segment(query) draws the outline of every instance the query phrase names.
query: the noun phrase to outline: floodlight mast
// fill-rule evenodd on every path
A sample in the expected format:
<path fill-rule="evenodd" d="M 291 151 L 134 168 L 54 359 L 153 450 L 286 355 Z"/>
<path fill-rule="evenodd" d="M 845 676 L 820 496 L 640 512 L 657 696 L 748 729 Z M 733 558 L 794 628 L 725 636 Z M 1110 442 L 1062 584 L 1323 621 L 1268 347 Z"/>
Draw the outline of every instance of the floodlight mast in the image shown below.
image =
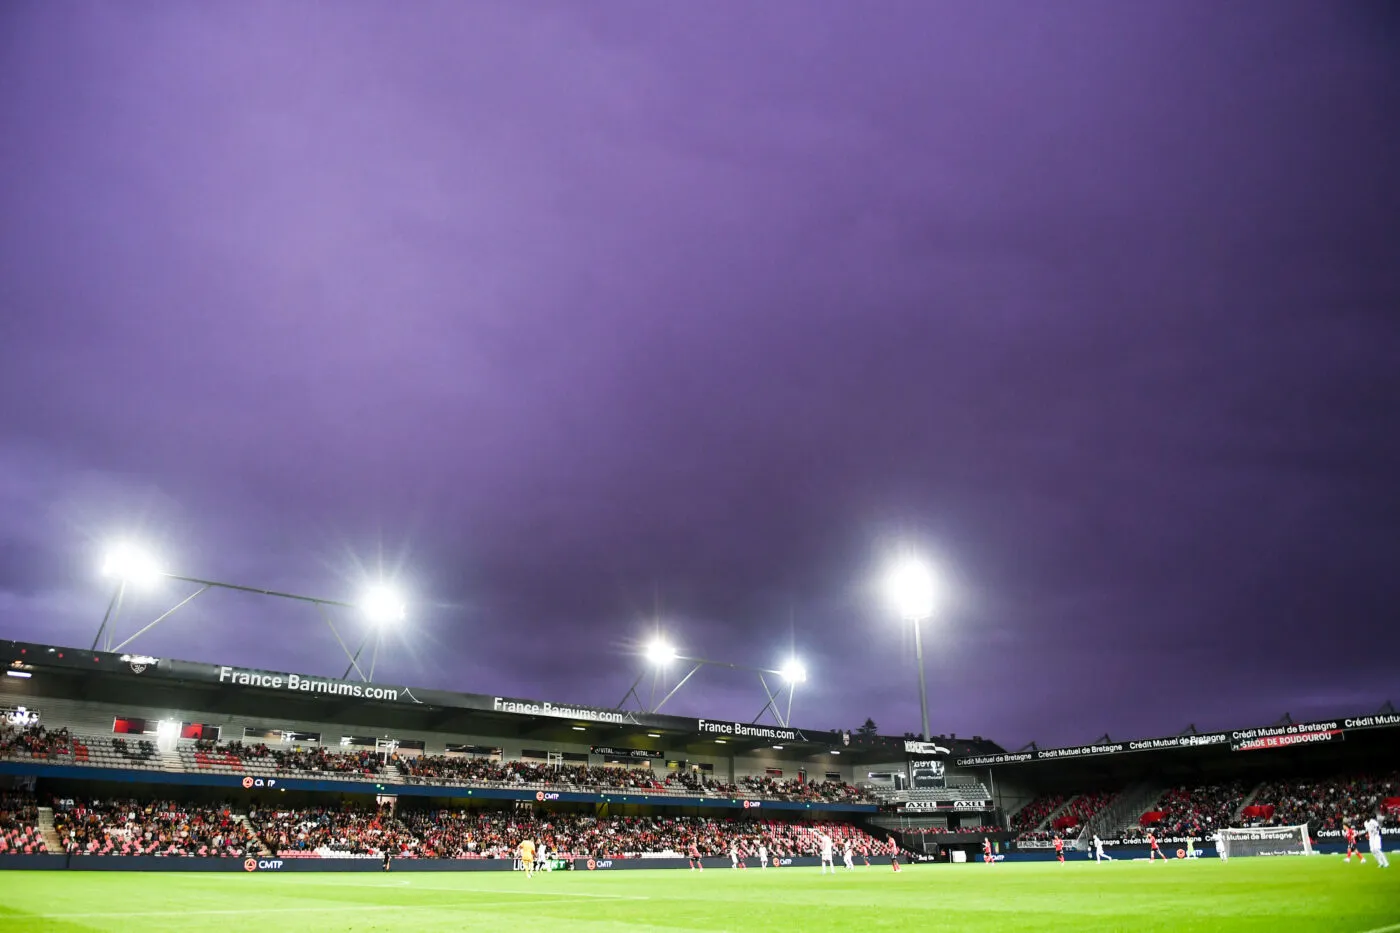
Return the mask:
<path fill-rule="evenodd" d="M 887 594 L 900 618 L 912 624 L 918 670 L 922 734 L 923 741 L 930 741 L 930 732 L 925 673 L 921 637 L 921 624 L 933 614 L 937 586 L 930 568 L 916 556 L 906 556 L 899 561 L 890 572 L 887 582 Z"/>
<path fill-rule="evenodd" d="M 756 674 L 767 701 L 751 722 L 756 724 L 767 712 L 771 714 L 777 725 L 784 728 L 789 728 L 793 698 L 798 683 L 805 681 L 806 673 L 802 665 L 794 660 L 789 662 L 780 670 L 762 668 L 679 655 L 665 640 L 657 639 L 651 642 L 642 653 L 648 664 L 648 669 L 639 674 L 615 709 L 623 710 L 630 699 L 634 699 L 643 713 L 657 713 L 703 667 L 718 667 Z M 656 684 L 664 668 L 674 660 L 690 665 L 689 669 L 658 702 L 655 698 Z M 649 672 L 652 677 L 651 703 L 644 701 L 637 689 Z M 769 686 L 768 677 L 776 677 L 782 682 L 776 691 Z M 786 692 L 785 710 L 779 708 Z"/>
<path fill-rule="evenodd" d="M 117 577 L 115 588 L 92 644 L 92 650 L 121 651 L 142 635 L 210 589 L 222 589 L 312 604 L 324 620 L 341 649 L 350 661 L 341 679 L 347 679 L 353 669 L 365 683 L 372 681 L 385 625 L 401 621 L 406 617 L 406 606 L 391 589 L 381 586 L 371 591 L 363 602 L 358 604 L 182 575 L 163 570 L 153 561 L 129 547 L 121 547 L 103 565 L 104 574 Z M 128 586 L 134 583 L 149 584 L 164 580 L 196 585 L 197 589 L 127 638 L 115 644 L 113 635 Z M 352 653 L 326 611 L 327 607 L 364 611 L 376 623 Z M 361 667 L 359 660 L 372 637 L 375 642 L 368 671 Z"/>

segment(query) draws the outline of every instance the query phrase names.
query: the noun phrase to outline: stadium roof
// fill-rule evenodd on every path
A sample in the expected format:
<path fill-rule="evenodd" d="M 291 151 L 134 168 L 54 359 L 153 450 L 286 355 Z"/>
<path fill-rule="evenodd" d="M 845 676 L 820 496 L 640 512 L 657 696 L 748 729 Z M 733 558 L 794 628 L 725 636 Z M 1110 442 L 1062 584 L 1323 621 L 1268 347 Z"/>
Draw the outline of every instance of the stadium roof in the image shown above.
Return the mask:
<path fill-rule="evenodd" d="M 61 696 L 102 703 L 166 707 L 289 721 L 335 721 L 348 718 L 357 724 L 395 730 L 522 738 L 544 742 L 590 743 L 679 752 L 715 754 L 716 739 L 724 739 L 729 754 L 781 744 L 784 759 L 820 758 L 836 751 L 862 762 L 885 762 L 905 756 L 904 738 L 858 736 L 848 733 L 666 715 L 557 702 L 419 688 L 13 641 L 0 643 L 0 661 L 9 669 L 32 674 L 30 690 L 36 695 Z M 983 740 L 939 740 L 954 755 L 997 754 L 1003 749 Z"/>

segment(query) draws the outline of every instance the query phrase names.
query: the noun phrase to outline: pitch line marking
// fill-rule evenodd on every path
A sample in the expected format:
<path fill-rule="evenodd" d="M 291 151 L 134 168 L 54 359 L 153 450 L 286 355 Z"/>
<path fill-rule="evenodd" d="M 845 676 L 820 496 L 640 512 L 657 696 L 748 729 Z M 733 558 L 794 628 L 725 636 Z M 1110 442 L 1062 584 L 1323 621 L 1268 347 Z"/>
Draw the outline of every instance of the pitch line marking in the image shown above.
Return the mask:
<path fill-rule="evenodd" d="M 102 918 L 111 919 L 192 915 L 213 916 L 233 916 L 288 912 L 330 912 L 386 910 L 439 909 L 447 905 L 436 904 L 404 905 L 351 905 L 316 907 L 278 907 L 231 909 L 181 910 L 115 912 L 45 913 L 24 915 L 41 919 L 55 919 Z M 530 901 L 523 899 L 515 899 L 507 901 L 472 901 L 460 906 L 493 908 L 497 907 L 528 906 Z M 554 893 L 549 896 L 565 898 L 576 897 L 609 897 L 605 895 L 574 895 Z"/>
<path fill-rule="evenodd" d="M 521 896 L 525 896 L 527 890 L 530 897 L 588 898 L 636 901 L 651 900 L 650 896 L 629 895 L 581 892 L 564 892 L 542 891 L 531 888 L 521 892 Z M 404 886 L 411 886 L 417 891 L 442 891 L 466 894 L 486 894 L 499 895 L 516 893 L 497 889 L 481 889 L 415 884 L 407 880 L 396 882 L 392 882 L 381 885 L 373 885 L 373 887 Z M 341 882 L 317 881 L 305 884 L 332 887 L 341 887 Z M 358 887 L 364 885 L 351 881 L 344 882 Z"/>
<path fill-rule="evenodd" d="M 1394 933 L 1394 931 L 1400 931 L 1400 922 L 1386 926 L 1363 931 L 1361 933 Z"/>

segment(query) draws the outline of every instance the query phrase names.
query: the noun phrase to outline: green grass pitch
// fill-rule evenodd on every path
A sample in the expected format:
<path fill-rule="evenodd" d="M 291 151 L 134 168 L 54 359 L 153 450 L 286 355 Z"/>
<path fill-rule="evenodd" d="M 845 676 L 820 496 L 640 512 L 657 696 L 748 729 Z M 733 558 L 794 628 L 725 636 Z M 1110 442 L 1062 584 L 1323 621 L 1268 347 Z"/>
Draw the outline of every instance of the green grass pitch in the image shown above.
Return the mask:
<path fill-rule="evenodd" d="M 1338 856 L 1160 863 L 1122 862 L 1099 865 L 1087 862 L 910 866 L 896 876 L 886 864 L 826 878 L 814 869 L 564 872 L 528 879 L 517 873 L 394 873 L 386 874 L 252 873 L 0 872 L 0 930 L 30 933 L 89 931 L 218 931 L 228 933 L 277 930 L 418 933 L 473 930 L 668 931 L 819 933 L 842 931 L 1120 931 L 1223 931 L 1369 933 L 1400 930 L 1400 870 L 1343 864 Z"/>

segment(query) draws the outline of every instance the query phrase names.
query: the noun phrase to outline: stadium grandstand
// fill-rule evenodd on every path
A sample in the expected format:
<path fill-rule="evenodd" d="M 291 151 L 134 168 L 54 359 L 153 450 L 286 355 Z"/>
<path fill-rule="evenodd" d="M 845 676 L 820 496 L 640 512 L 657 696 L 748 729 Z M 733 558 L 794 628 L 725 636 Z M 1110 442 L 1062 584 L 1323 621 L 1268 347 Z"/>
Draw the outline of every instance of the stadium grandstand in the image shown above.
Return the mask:
<path fill-rule="evenodd" d="M 536 838 L 563 863 L 684 865 L 692 851 L 721 865 L 764 849 L 781 865 L 813 860 L 825 835 L 868 859 L 894 845 L 910 860 L 960 860 L 988 843 L 1000 859 L 1045 858 L 1057 837 L 1083 853 L 1095 836 L 1114 850 L 1135 851 L 1150 833 L 1167 843 L 1211 845 L 1220 828 L 1307 826 L 1314 846 L 1340 845 L 1341 827 L 1381 810 L 1386 831 L 1400 831 L 1400 765 L 1391 746 L 1400 718 L 1391 711 L 1327 723 L 1291 723 L 1225 733 L 1010 753 L 981 737 L 936 736 L 930 741 L 710 720 L 495 696 L 451 693 L 7 641 L 0 648 L 7 675 L 0 683 L 0 863 L 13 867 L 36 857 L 137 865 L 140 859 L 182 857 L 235 868 L 267 859 L 330 868 L 396 858 L 429 867 L 510 867 L 520 838 Z"/>
<path fill-rule="evenodd" d="M 891 838 L 920 855 L 936 849 L 924 839 L 936 829 L 940 842 L 973 841 L 1001 823 L 984 776 L 950 771 L 929 755 L 911 782 L 907 739 L 701 719 L 494 696 L 459 694 L 7 641 L 0 650 L 8 675 L 0 683 L 0 779 L 9 785 L 5 823 L 6 853 L 90 858 L 195 857 L 232 860 L 261 857 L 343 859 L 502 860 L 527 831 L 562 857 L 612 860 L 682 858 L 693 848 L 717 860 L 763 847 L 779 859 L 815 857 L 820 832 L 869 855 L 887 850 Z M 938 737 L 939 756 L 997 754 L 1003 750 L 987 740 Z M 936 828 L 923 815 L 940 813 Z"/>

